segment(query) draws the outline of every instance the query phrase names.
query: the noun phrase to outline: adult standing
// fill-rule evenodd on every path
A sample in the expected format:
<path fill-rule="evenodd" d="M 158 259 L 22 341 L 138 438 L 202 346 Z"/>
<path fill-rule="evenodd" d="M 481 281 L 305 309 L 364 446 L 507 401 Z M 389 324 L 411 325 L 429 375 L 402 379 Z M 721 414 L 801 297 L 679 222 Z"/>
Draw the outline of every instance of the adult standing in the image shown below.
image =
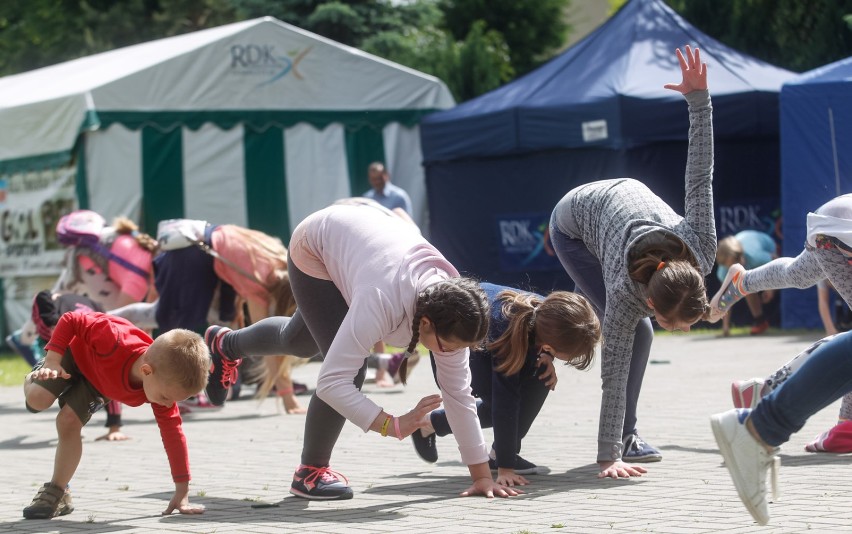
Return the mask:
<path fill-rule="evenodd" d="M 390 176 L 384 164 L 380 162 L 372 162 L 368 168 L 368 178 L 372 189 L 365 192 L 363 196 L 374 200 L 389 210 L 402 209 L 410 218 L 413 214 L 411 201 L 407 192 L 403 189 L 395 185 L 390 182 Z"/>

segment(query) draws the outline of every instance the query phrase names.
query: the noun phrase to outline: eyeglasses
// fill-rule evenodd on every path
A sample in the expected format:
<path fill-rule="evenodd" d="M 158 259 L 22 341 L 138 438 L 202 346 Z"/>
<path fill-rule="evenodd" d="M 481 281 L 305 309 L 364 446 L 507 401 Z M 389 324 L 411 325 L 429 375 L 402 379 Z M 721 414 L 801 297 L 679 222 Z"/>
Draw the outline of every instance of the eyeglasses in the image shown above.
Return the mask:
<path fill-rule="evenodd" d="M 444 348 L 439 337 L 437 333 L 437 331 L 435 331 L 435 336 L 438 347 L 441 352 L 447 352 Z"/>

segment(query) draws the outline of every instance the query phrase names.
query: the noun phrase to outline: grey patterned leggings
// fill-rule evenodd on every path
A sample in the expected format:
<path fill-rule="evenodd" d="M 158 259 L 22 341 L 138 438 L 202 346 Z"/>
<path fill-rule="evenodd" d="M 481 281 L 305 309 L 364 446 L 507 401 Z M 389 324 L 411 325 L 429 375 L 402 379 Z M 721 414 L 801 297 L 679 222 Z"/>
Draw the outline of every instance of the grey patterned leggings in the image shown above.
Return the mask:
<path fill-rule="evenodd" d="M 852 306 L 852 268 L 840 251 L 829 249 L 818 249 L 808 246 L 795 258 L 779 258 L 753 270 L 746 271 L 743 277 L 743 288 L 750 293 L 772 289 L 794 288 L 805 289 L 824 279 L 828 279 L 848 305 Z M 766 393 L 776 388 L 807 360 L 815 347 L 830 338 L 826 338 L 808 348 L 768 377 L 764 388 Z M 844 419 L 852 419 L 852 392 L 843 397 L 839 418 Z"/>

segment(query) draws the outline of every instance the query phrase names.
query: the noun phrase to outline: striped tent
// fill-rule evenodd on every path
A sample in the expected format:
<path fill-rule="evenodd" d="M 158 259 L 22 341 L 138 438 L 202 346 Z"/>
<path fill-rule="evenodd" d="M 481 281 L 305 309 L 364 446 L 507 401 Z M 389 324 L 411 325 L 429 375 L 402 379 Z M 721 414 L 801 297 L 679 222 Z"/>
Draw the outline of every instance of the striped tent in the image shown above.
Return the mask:
<path fill-rule="evenodd" d="M 185 217 L 247 226 L 281 237 L 286 243 L 294 226 L 309 213 L 341 197 L 359 195 L 368 189 L 367 165 L 376 159 L 386 162 L 394 183 L 410 192 L 416 222 L 425 224 L 426 200 L 418 127 L 423 115 L 455 105 L 449 90 L 440 80 L 266 17 L 123 48 L 0 79 L 0 188 L 0 277 L 56 274 L 62 255 L 53 242 L 51 229 L 58 215 L 76 207 L 93 209 L 109 219 L 119 215 L 128 216 L 151 234 L 161 219 Z"/>

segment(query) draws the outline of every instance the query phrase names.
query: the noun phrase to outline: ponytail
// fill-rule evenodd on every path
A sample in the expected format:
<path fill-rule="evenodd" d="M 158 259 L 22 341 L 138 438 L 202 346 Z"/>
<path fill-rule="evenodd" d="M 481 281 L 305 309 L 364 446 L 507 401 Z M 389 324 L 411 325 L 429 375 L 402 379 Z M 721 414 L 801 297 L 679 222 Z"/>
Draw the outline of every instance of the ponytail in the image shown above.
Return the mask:
<path fill-rule="evenodd" d="M 497 299 L 501 304 L 501 313 L 508 321 L 508 325 L 504 332 L 495 340 L 485 347 L 501 362 L 497 365 L 496 370 L 508 376 L 518 373 L 525 363 L 527 354 L 531 345 L 535 344 L 536 307 L 542 302 L 540 297 L 530 293 L 522 293 L 512 290 L 506 290 L 497 295 Z"/>
<path fill-rule="evenodd" d="M 497 298 L 502 304 L 501 312 L 508 321 L 508 326 L 501 336 L 487 346 L 499 363 L 495 370 L 509 376 L 517 373 L 522 369 L 531 348 L 546 344 L 551 346 L 557 353 L 567 355 L 567 363 L 579 370 L 587 369 L 592 363 L 596 347 L 601 337 L 601 329 L 598 317 L 589 301 L 580 294 L 563 291 L 555 291 L 542 300 L 538 295 L 508 290 L 500 293 Z"/>
<path fill-rule="evenodd" d="M 671 320 L 678 320 L 692 324 L 698 320 L 706 317 L 709 309 L 706 293 L 704 278 L 692 254 L 682 240 L 667 234 L 665 241 L 647 246 L 639 250 L 636 258 L 629 264 L 629 274 L 632 279 L 647 286 L 647 295 L 653 303 L 655 312 Z"/>
<path fill-rule="evenodd" d="M 152 253 L 156 251 L 158 246 L 157 240 L 145 232 L 140 232 L 138 226 L 132 221 L 125 217 L 118 217 L 113 220 L 112 225 L 117 235 L 131 235 L 136 241 L 139 246 L 147 251 Z"/>

